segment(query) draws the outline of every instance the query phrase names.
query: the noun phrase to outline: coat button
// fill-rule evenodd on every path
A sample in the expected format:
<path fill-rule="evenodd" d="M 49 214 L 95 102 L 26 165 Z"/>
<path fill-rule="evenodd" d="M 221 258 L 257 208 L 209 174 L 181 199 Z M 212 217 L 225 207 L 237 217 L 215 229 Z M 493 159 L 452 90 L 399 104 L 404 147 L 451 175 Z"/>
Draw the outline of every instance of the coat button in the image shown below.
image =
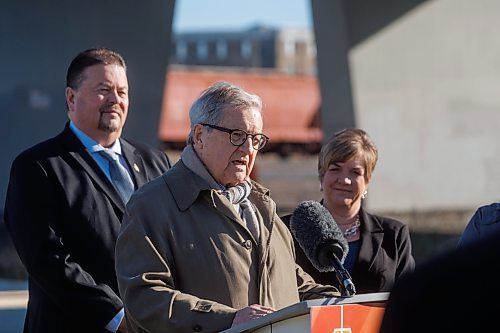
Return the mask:
<path fill-rule="evenodd" d="M 202 329 L 201 325 L 196 325 L 193 327 L 193 331 L 196 332 L 201 332 L 202 330 Z"/>
<path fill-rule="evenodd" d="M 244 247 L 249 250 L 252 248 L 252 241 L 250 240 L 246 240 L 244 243 Z"/>

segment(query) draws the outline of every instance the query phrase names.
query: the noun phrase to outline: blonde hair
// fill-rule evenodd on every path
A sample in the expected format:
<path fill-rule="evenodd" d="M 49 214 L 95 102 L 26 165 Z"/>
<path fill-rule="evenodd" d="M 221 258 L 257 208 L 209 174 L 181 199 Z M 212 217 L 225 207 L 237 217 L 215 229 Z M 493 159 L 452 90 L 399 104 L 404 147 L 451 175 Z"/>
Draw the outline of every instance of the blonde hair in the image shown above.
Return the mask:
<path fill-rule="evenodd" d="M 369 182 L 378 159 L 378 150 L 374 143 L 364 130 L 356 128 L 347 128 L 334 133 L 333 135 L 322 147 L 318 157 L 318 175 L 321 182 L 329 166 L 334 163 L 344 162 L 356 156 L 360 156 L 364 162 L 365 174 L 365 181 Z"/>

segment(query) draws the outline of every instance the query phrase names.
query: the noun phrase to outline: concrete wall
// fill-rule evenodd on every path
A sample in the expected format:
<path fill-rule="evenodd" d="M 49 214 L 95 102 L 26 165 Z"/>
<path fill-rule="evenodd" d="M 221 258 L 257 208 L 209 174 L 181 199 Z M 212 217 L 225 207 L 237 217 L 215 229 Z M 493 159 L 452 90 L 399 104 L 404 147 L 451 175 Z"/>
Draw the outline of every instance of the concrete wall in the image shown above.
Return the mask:
<path fill-rule="evenodd" d="M 498 200 L 500 195 L 500 40 L 497 35 L 500 30 L 500 2 L 496 0 L 437 0 L 425 2 L 351 49 L 349 56 L 357 126 L 366 129 L 379 147 L 379 160 L 368 194 L 367 204 L 372 210 L 409 212 L 445 210 L 453 211 L 472 210 L 478 206 Z"/>
<path fill-rule="evenodd" d="M 114 49 L 123 55 L 128 65 L 130 92 L 130 108 L 128 121 L 124 131 L 124 135 L 158 146 L 157 131 L 169 51 L 172 16 L 174 1 L 152 0 L 145 1 L 125 0 L 118 1 L 108 0 L 2 0 L 0 7 L 0 140 L 2 155 L 0 162 L 0 214 L 3 209 L 10 165 L 14 157 L 22 150 L 41 140 L 57 134 L 62 128 L 67 119 L 64 93 L 66 69 L 73 57 L 79 52 L 90 47 L 103 46 Z"/>

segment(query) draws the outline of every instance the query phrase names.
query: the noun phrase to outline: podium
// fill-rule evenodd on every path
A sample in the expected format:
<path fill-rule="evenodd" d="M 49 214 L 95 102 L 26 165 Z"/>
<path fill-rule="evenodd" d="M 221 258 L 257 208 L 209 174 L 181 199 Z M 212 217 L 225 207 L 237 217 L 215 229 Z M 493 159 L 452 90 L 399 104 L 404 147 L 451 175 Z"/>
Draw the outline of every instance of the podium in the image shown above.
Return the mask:
<path fill-rule="evenodd" d="M 362 294 L 347 298 L 342 297 L 336 298 L 327 298 L 304 301 L 290 306 L 263 317 L 243 323 L 239 325 L 223 331 L 220 333 L 286 333 L 378 333 L 383 315 L 385 306 L 389 293 L 380 293 Z"/>

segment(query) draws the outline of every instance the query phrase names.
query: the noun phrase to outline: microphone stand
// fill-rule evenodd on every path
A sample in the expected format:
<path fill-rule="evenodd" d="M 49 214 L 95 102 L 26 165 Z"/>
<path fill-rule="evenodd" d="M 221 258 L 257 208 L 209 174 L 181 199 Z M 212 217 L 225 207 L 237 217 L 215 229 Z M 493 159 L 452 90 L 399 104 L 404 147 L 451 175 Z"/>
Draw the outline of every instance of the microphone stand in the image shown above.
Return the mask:
<path fill-rule="evenodd" d="M 341 287 L 341 291 L 346 297 L 350 297 L 356 294 L 356 289 L 349 273 L 345 268 L 342 263 L 339 259 L 339 256 L 342 257 L 342 249 L 338 244 L 334 243 L 332 244 L 328 244 L 320 249 L 318 253 L 318 262 L 326 267 L 332 268 Z"/>
<path fill-rule="evenodd" d="M 333 258 L 335 269 L 335 274 L 339 284 L 343 289 L 341 292 L 345 297 L 351 297 L 356 294 L 356 290 L 354 284 L 350 275 L 348 271 L 344 267 L 340 261 L 334 253 Z"/>

